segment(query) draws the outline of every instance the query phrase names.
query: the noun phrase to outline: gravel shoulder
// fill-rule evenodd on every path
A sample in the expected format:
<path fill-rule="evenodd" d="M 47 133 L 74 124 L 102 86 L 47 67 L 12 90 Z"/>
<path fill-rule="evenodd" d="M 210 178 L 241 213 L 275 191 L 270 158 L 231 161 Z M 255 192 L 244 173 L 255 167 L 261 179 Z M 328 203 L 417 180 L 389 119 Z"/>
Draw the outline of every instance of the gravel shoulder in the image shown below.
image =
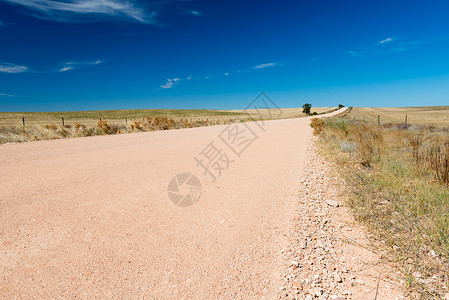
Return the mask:
<path fill-rule="evenodd" d="M 373 244 L 373 240 L 367 230 L 354 220 L 349 210 L 345 205 L 344 181 L 335 175 L 332 165 L 317 153 L 314 145 L 310 144 L 305 153 L 305 158 L 308 163 L 302 174 L 297 193 L 299 200 L 295 209 L 296 213 L 289 236 L 290 241 L 289 247 L 284 254 L 285 263 L 284 274 L 284 281 L 279 294 L 279 298 L 300 299 L 404 299 L 401 286 L 401 273 L 385 260 L 382 245 Z"/>

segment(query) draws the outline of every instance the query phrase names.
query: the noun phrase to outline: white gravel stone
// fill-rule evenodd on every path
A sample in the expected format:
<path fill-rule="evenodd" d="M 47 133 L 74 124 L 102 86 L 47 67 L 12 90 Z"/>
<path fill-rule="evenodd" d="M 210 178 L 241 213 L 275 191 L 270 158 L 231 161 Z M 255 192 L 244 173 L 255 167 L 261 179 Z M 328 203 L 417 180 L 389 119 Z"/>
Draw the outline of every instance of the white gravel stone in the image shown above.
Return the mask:
<path fill-rule="evenodd" d="M 326 200 L 326 203 L 330 206 L 335 207 L 339 207 L 339 203 L 337 201 L 331 200 Z"/>

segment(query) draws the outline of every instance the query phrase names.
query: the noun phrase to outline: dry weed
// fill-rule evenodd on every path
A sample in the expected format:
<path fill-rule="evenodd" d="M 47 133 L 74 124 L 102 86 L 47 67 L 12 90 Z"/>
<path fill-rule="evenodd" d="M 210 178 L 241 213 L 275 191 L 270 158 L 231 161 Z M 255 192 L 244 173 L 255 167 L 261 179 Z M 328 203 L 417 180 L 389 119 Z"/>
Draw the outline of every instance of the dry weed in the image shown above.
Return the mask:
<path fill-rule="evenodd" d="M 322 119 L 318 118 L 312 118 L 311 121 L 310 125 L 313 129 L 313 134 L 315 135 L 319 135 L 324 129 L 324 121 Z"/>

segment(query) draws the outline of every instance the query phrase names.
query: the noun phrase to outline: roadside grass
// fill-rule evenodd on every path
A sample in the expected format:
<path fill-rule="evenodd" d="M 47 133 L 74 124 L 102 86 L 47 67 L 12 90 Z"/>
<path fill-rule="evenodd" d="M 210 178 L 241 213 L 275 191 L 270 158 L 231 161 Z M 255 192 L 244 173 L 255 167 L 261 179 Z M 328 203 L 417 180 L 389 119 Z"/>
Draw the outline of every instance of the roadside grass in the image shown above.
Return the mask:
<path fill-rule="evenodd" d="M 318 142 L 320 151 L 337 165 L 340 174 L 348 184 L 348 204 L 357 220 L 363 222 L 372 233 L 388 248 L 391 260 L 397 263 L 405 278 L 405 291 L 409 297 L 419 299 L 441 299 L 448 293 L 449 281 L 449 184 L 447 180 L 449 153 L 449 138 L 446 129 L 432 126 L 410 127 L 395 125 L 380 127 L 361 122 L 354 122 L 347 118 L 329 118 L 320 125 L 315 120 L 311 123 L 314 129 L 318 126 L 323 128 L 315 132 L 320 138 Z"/>
<path fill-rule="evenodd" d="M 56 139 L 76 137 L 84 137 L 100 135 L 109 135 L 125 133 L 153 131 L 210 126 L 230 123 L 232 119 L 216 120 L 202 120 L 192 121 L 185 119 L 175 120 L 165 117 L 147 117 L 140 121 L 135 121 L 128 124 L 118 123 L 111 123 L 105 120 L 98 121 L 95 126 L 88 126 L 77 122 L 73 125 L 64 125 L 66 126 L 52 124 L 43 126 L 39 125 L 30 126 L 26 127 L 14 125 L 8 126 L 0 126 L 0 144 L 12 142 L 21 142 Z"/>
<path fill-rule="evenodd" d="M 274 114 L 271 110 L 264 109 L 247 111 L 241 110 L 228 111 L 199 109 L 189 110 L 153 109 L 149 110 L 124 110 L 102 111 L 58 112 L 42 112 L 8 113 L 0 112 L 0 144 L 15 142 L 21 142 L 101 135 L 106 135 L 137 132 L 188 128 L 229 124 L 233 122 L 243 122 L 283 118 L 306 117 L 300 109 L 291 108 L 287 109 L 280 109 L 281 113 Z M 320 114 L 336 110 L 332 108 L 315 108 Z M 25 118 L 25 127 L 22 123 L 22 118 Z M 64 117 L 64 127 L 61 121 Z"/>
<path fill-rule="evenodd" d="M 212 110 L 200 109 L 185 110 L 167 109 L 140 109 L 138 110 L 116 110 L 94 111 L 51 112 L 0 112 L 0 126 L 22 125 L 22 118 L 25 118 L 26 125 L 40 125 L 44 126 L 48 124 L 61 124 L 62 118 L 64 118 L 66 124 L 74 125 L 76 123 L 80 123 L 89 126 L 95 126 L 100 118 L 109 122 L 116 123 L 122 123 L 126 125 L 127 122 L 141 121 L 146 117 L 165 117 L 177 120 L 184 118 L 188 118 L 194 120 L 204 120 L 213 118 L 217 119 L 228 118 L 241 118 L 248 117 L 248 114 L 240 112 Z"/>

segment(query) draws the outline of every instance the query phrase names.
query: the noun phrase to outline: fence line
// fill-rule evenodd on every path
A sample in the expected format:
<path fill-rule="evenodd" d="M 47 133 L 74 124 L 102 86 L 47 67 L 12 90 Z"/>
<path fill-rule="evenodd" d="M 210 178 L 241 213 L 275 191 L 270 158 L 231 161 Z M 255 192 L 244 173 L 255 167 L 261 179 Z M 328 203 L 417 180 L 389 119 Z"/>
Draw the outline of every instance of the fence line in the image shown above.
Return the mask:
<path fill-rule="evenodd" d="M 403 124 L 405 128 L 408 128 L 409 124 L 410 126 L 409 118 L 408 114 L 405 114 L 403 123 L 399 120 L 391 120 L 390 118 L 390 123 L 401 124 Z M 384 120 L 382 119 L 387 118 L 389 118 L 381 115 L 377 115 L 377 124 L 378 126 L 382 126 L 384 124 L 389 124 L 381 121 Z M 362 118 L 363 117 L 363 122 L 370 122 L 370 118 L 372 122 L 373 120 L 374 122 L 373 118 L 376 119 L 376 117 L 369 118 L 367 121 L 367 117 L 364 115 L 363 115 L 359 117 Z M 361 119 L 359 121 L 355 115 L 354 117 L 353 115 L 352 120 L 353 122 L 360 121 L 362 121 Z M 349 119 L 351 120 L 350 116 Z M 344 117 L 346 116 L 341 116 Z"/>

